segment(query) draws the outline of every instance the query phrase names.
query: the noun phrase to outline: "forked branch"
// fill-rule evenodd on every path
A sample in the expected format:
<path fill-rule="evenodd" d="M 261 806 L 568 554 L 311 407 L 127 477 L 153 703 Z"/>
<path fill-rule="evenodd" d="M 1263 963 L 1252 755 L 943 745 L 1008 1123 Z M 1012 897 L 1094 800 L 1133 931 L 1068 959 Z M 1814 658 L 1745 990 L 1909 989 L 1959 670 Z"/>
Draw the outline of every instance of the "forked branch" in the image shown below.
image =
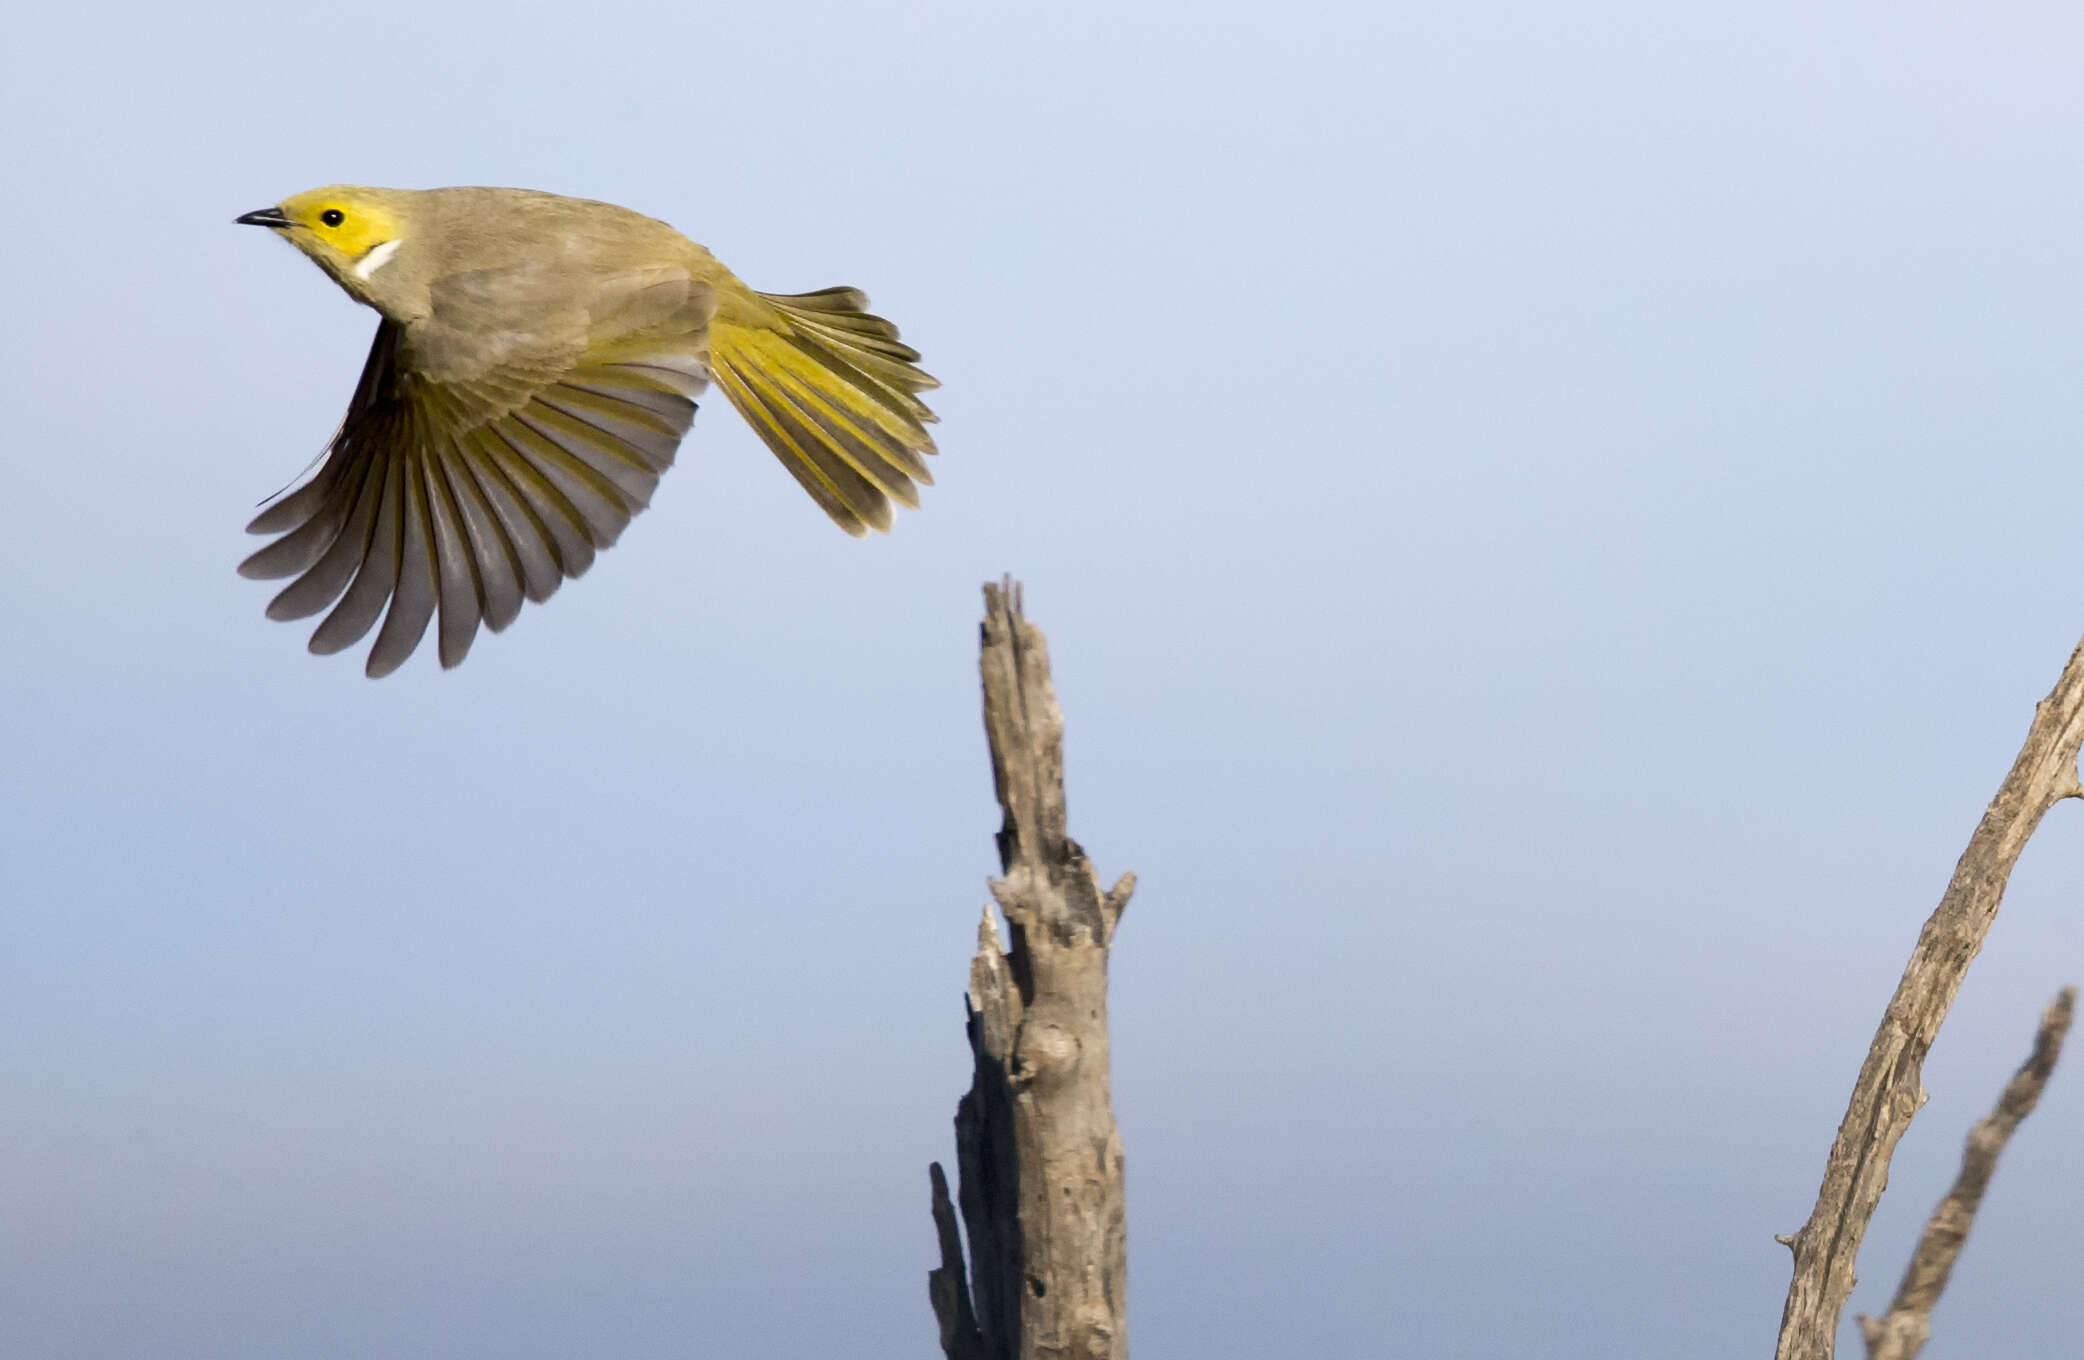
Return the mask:
<path fill-rule="evenodd" d="M 1779 1239 L 1794 1251 L 1794 1268 L 1776 1351 L 1776 1360 L 1831 1360 L 1839 1319 L 1856 1281 L 1857 1252 L 1886 1183 L 1893 1150 L 1926 1097 L 1921 1078 L 1923 1062 L 1992 923 L 2019 855 L 2048 809 L 2064 798 L 2084 796 L 2076 765 L 2084 737 L 2084 646 L 2079 646 L 2036 713 L 2022 749 L 1970 841 L 1938 906 L 1927 921 L 1875 1035 L 1832 1147 L 1814 1209 L 1799 1232 Z"/>

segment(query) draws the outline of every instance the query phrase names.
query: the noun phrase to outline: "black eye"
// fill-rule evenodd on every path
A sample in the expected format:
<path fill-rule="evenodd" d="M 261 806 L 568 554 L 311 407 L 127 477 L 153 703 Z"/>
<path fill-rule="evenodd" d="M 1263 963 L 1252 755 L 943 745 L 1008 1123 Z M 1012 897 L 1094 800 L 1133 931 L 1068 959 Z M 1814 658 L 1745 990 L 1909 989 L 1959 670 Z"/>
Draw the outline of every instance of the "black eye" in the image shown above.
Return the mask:
<path fill-rule="evenodd" d="M 336 208 L 328 208 L 320 214 L 320 221 L 330 227 L 339 227 L 344 221 L 344 213 Z"/>

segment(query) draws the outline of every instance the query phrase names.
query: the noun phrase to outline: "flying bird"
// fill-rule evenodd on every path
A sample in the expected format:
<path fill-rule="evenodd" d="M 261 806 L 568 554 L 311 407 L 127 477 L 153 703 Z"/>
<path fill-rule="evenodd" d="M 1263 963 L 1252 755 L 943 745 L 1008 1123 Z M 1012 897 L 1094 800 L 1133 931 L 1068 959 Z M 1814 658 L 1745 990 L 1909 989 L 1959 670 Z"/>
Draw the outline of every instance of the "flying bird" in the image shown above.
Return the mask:
<path fill-rule="evenodd" d="M 712 379 L 819 506 L 850 535 L 891 527 L 891 501 L 915 508 L 934 443 L 924 427 L 936 419 L 917 394 L 938 385 L 858 289 L 839 287 L 795 296 L 755 292 L 672 226 L 614 205 L 510 188 L 390 189 L 332 185 L 236 218 L 278 233 L 382 319 L 347 413 L 313 477 L 267 504 L 248 530 L 280 536 L 240 565 L 248 578 L 295 578 L 268 605 L 268 616 L 288 621 L 327 612 L 308 645 L 322 655 L 352 647 L 382 620 L 364 670 L 373 678 L 397 669 L 435 621 L 440 665 L 459 665 L 482 625 L 496 632 L 587 568 L 649 501 Z"/>

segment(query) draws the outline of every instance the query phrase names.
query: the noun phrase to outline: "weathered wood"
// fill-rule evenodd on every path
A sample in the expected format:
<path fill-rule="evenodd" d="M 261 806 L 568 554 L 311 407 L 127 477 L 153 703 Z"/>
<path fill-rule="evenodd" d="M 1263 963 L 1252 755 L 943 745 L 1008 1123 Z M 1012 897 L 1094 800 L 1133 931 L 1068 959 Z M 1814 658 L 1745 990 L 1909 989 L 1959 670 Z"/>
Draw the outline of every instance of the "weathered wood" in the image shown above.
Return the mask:
<path fill-rule="evenodd" d="M 1794 1252 L 1794 1268 L 1776 1349 L 1776 1360 L 1831 1360 L 1839 1320 L 1856 1280 L 1857 1252 L 1886 1182 L 1893 1151 L 1914 1115 L 1928 1099 L 1921 1080 L 1923 1062 L 1994 919 L 2014 864 L 2045 813 L 2060 799 L 2084 796 L 2078 777 L 2078 749 L 2084 745 L 2084 645 L 2079 645 L 2037 713 L 2014 765 L 1980 821 L 1936 909 L 1927 920 L 1871 1044 L 1833 1144 L 1813 1212 L 1798 1233 L 1777 1238 Z"/>
<path fill-rule="evenodd" d="M 958 1106 L 956 1125 L 961 1219 L 970 1245 L 967 1277 L 941 1167 L 931 1169 L 942 1262 L 928 1280 L 947 1360 L 1126 1360 L 1126 1243 L 1122 1145 L 1112 1112 L 1107 1011 L 1107 952 L 1135 882 L 1129 874 L 1104 892 L 1082 849 L 1068 835 L 1063 780 L 1062 715 L 1055 698 L 1043 635 L 1023 617 L 1019 588 L 1009 582 L 985 588 L 981 667 L 995 790 L 1005 818 L 997 837 L 1002 876 L 988 885 L 1006 920 L 1010 943 L 1003 948 L 989 907 L 984 912 L 967 993 L 967 1031 L 974 1058 L 973 1084 Z"/>
<path fill-rule="evenodd" d="M 1931 1311 L 1945 1289 L 2000 1156 L 2021 1122 L 2036 1106 L 2057 1061 L 2074 1012 L 2075 988 L 2065 988 L 2044 1012 L 2031 1055 L 2007 1085 L 1991 1114 L 1976 1124 L 1968 1139 L 1960 1172 L 1950 1190 L 1932 1214 L 1888 1312 L 1878 1319 L 1859 1315 L 1868 1360 L 1916 1360 L 1929 1336 Z"/>
<path fill-rule="evenodd" d="M 984 1360 L 985 1352 L 970 1298 L 955 1210 L 950 1201 L 945 1173 L 937 1162 L 930 1166 L 933 1216 L 943 1265 L 928 1274 L 930 1299 L 940 1326 L 942 1349 L 949 1360 Z"/>

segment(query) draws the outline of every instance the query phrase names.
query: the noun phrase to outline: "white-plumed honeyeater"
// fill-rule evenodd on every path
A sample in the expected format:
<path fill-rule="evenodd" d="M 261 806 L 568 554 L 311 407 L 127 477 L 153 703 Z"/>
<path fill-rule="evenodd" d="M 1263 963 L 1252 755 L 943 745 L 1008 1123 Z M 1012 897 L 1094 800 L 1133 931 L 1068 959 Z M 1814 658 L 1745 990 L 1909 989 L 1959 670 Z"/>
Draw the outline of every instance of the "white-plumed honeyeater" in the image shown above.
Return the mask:
<path fill-rule="evenodd" d="M 647 503 L 693 420 L 696 398 L 712 378 L 815 501 L 849 534 L 890 527 L 892 500 L 916 507 L 934 418 L 917 394 L 937 385 L 858 290 L 841 287 L 800 295 L 759 294 L 667 224 L 613 205 L 500 187 L 406 191 L 337 185 L 304 193 L 236 220 L 274 229 L 382 319 L 346 416 L 312 479 L 267 505 L 249 530 L 282 536 L 244 562 L 244 576 L 296 579 L 270 602 L 268 616 L 289 621 L 330 609 L 309 643 L 322 654 L 349 648 L 382 621 L 365 670 L 380 677 L 404 662 L 438 614 L 438 652 L 444 668 L 462 661 L 481 623 L 496 631 L 588 567 Z"/>

